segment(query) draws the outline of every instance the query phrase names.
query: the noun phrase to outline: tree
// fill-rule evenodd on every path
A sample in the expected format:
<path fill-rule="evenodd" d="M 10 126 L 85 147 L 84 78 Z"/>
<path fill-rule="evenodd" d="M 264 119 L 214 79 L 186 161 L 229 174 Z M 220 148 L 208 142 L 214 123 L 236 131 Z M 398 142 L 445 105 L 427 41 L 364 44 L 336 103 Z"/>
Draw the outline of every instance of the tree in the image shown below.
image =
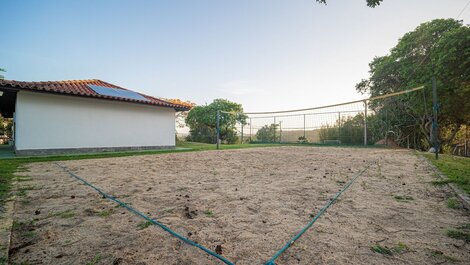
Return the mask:
<path fill-rule="evenodd" d="M 439 114 L 439 123 L 442 128 L 440 138 L 440 146 L 451 143 L 460 127 L 470 122 L 470 71 L 470 28 L 459 21 L 452 19 L 438 19 L 423 23 L 413 31 L 406 33 L 388 55 L 374 58 L 370 65 L 370 77 L 361 81 L 356 86 L 357 91 L 375 96 L 403 90 L 425 84 L 426 89 L 419 93 L 412 93 L 395 98 L 390 98 L 371 102 L 370 107 L 379 115 L 388 114 L 390 125 L 394 126 L 404 134 L 419 134 L 418 141 L 426 143 L 430 146 L 431 141 L 430 137 L 432 114 L 431 90 L 433 77 L 436 78 L 440 103 Z"/>
<path fill-rule="evenodd" d="M 277 131 L 279 125 L 277 124 L 269 124 L 271 125 L 266 125 L 259 129 L 256 134 L 256 138 L 258 142 L 277 142 L 279 139 Z"/>
<path fill-rule="evenodd" d="M 366 0 L 367 6 L 374 8 L 375 7 L 380 5 L 380 3 L 384 0 Z M 317 2 L 325 4 L 327 3 L 327 0 L 316 0 Z"/>
<path fill-rule="evenodd" d="M 186 118 L 189 112 L 190 111 L 178 111 L 180 112 L 176 112 L 175 117 L 176 122 L 176 126 L 180 128 L 184 128 L 186 126 L 185 121 Z M 176 104 L 182 105 L 187 107 L 190 109 L 192 109 L 196 104 L 190 101 L 183 101 L 179 99 L 165 99 L 165 101 Z"/>
<path fill-rule="evenodd" d="M 243 109 L 241 105 L 224 99 L 215 99 L 212 103 L 201 106 L 194 106 L 189 112 L 185 120 L 190 129 L 190 133 L 187 139 L 191 141 L 210 143 L 216 143 L 216 134 L 217 112 L 222 110 L 220 117 L 220 136 L 221 140 L 227 143 L 235 143 L 238 139 L 235 127 L 237 123 L 246 124 L 246 115 L 243 114 Z M 230 114 L 224 113 L 222 112 L 230 112 Z"/>
<path fill-rule="evenodd" d="M 6 72 L 6 70 L 1 68 L 0 67 L 0 72 Z M 0 75 L 0 79 L 4 79 L 4 77 L 1 73 Z"/>

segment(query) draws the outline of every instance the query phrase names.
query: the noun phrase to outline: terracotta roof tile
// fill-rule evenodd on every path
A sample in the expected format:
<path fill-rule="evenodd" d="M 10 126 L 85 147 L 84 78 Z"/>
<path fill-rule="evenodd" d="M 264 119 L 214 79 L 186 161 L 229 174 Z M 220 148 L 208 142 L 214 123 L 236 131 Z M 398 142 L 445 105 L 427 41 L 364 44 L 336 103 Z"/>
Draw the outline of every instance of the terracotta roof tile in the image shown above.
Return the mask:
<path fill-rule="evenodd" d="M 138 93 L 148 100 L 141 100 L 119 97 L 103 95 L 97 93 L 87 85 L 93 85 L 132 91 L 97 79 L 83 80 L 48 81 L 34 82 L 30 82 L 10 80 L 0 80 L 0 86 L 20 90 L 26 90 L 59 94 L 79 96 L 84 97 L 99 98 L 103 99 L 121 101 L 152 105 L 164 107 L 169 107 L 179 111 L 189 110 L 191 108 L 186 104 L 180 104 L 176 102 L 171 102 L 143 94 Z"/>

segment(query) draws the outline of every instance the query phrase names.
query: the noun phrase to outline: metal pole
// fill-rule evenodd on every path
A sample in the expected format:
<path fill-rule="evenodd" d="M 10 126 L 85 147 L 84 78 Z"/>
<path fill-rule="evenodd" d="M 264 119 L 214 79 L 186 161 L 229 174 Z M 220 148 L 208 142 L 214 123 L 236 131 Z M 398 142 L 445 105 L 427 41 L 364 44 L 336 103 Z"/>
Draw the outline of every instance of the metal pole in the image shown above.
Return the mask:
<path fill-rule="evenodd" d="M 365 106 L 364 111 L 364 146 L 368 145 L 367 144 L 367 100 L 364 100 L 364 108 Z"/>
<path fill-rule="evenodd" d="M 244 139 L 243 130 L 244 125 L 242 122 L 241 124 L 241 144 L 243 144 L 243 137 Z"/>
<path fill-rule="evenodd" d="M 303 114 L 303 135 L 305 141 L 306 139 L 306 116 L 307 115 Z"/>
<path fill-rule="evenodd" d="M 216 138 L 217 136 L 216 143 L 216 148 L 219 149 L 220 130 L 220 110 L 217 110 L 216 127 Z"/>
<path fill-rule="evenodd" d="M 279 143 L 283 142 L 282 141 L 282 121 L 279 122 L 280 130 L 280 138 Z"/>
<path fill-rule="evenodd" d="M 435 77 L 434 75 L 432 80 L 433 90 L 433 122 L 432 126 L 433 134 L 433 138 L 435 153 L 435 158 L 437 161 L 438 157 L 439 150 L 438 135 L 438 121 L 437 119 L 438 109 L 437 94 L 436 81 Z"/>
<path fill-rule="evenodd" d="M 338 140 L 341 141 L 341 112 L 338 112 Z"/>
<path fill-rule="evenodd" d="M 250 142 L 252 139 L 252 120 L 250 117 L 250 129 L 249 127 L 250 133 Z"/>
<path fill-rule="evenodd" d="M 276 142 L 276 139 L 275 138 L 277 137 L 276 128 L 275 126 L 274 131 L 274 137 L 273 142 Z M 274 119 L 273 125 L 276 126 L 277 126 L 276 123 L 276 116 L 273 117 Z"/>
<path fill-rule="evenodd" d="M 468 125 L 465 125 L 466 127 L 465 145 L 465 155 L 464 155 L 465 157 L 469 156 L 468 153 L 468 148 L 469 150 L 468 145 L 469 132 L 468 128 L 469 129 Z"/>

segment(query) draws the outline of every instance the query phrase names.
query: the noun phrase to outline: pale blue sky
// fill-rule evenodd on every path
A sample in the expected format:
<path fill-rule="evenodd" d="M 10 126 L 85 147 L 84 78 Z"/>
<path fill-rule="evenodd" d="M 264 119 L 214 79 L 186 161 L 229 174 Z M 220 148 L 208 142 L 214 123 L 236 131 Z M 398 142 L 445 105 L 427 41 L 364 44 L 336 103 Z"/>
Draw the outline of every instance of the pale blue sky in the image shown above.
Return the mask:
<path fill-rule="evenodd" d="M 0 45 L 0 68 L 6 68 L 6 79 L 32 81 L 78 79 L 99 79 L 151 95 L 169 98 L 178 98 L 203 104 L 215 98 L 226 98 L 243 104 L 246 111 L 263 111 L 310 107 L 364 98 L 355 92 L 354 85 L 368 75 L 368 63 L 376 56 L 386 54 L 396 43 L 398 38 L 423 22 L 438 18 L 455 18 L 469 0 L 384 0 L 383 4 L 375 9 L 366 7 L 365 0 L 329 0 L 327 6 L 308 0 L 250 0 L 124 1 L 111 0 L 51 1 L 33 1 L 1 0 L 0 7 L 1 40 Z M 470 24 L 470 7 L 459 18 Z"/>

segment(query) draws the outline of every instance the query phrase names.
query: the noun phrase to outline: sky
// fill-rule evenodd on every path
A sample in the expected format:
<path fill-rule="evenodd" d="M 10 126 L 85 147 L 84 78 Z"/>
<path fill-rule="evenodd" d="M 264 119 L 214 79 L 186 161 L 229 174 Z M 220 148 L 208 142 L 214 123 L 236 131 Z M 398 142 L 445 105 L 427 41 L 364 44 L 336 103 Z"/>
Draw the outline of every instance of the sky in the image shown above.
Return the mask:
<path fill-rule="evenodd" d="M 327 6 L 311 0 L 197 0 L 146 1 L 92 0 L 21 1 L 15 0 L 0 0 L 0 68 L 6 69 L 5 78 L 24 81 L 40 81 L 86 79 L 98 79 L 153 96 L 189 100 L 198 104 L 206 104 L 219 97 L 241 103 L 246 111 L 273 111 L 313 107 L 366 98 L 355 91 L 355 84 L 368 76 L 368 64 L 376 56 L 386 55 L 402 35 L 424 22 L 439 18 L 458 18 L 470 24 L 470 6 L 461 13 L 469 0 L 386 0 L 377 8 L 368 8 L 364 0 L 329 0 Z"/>

